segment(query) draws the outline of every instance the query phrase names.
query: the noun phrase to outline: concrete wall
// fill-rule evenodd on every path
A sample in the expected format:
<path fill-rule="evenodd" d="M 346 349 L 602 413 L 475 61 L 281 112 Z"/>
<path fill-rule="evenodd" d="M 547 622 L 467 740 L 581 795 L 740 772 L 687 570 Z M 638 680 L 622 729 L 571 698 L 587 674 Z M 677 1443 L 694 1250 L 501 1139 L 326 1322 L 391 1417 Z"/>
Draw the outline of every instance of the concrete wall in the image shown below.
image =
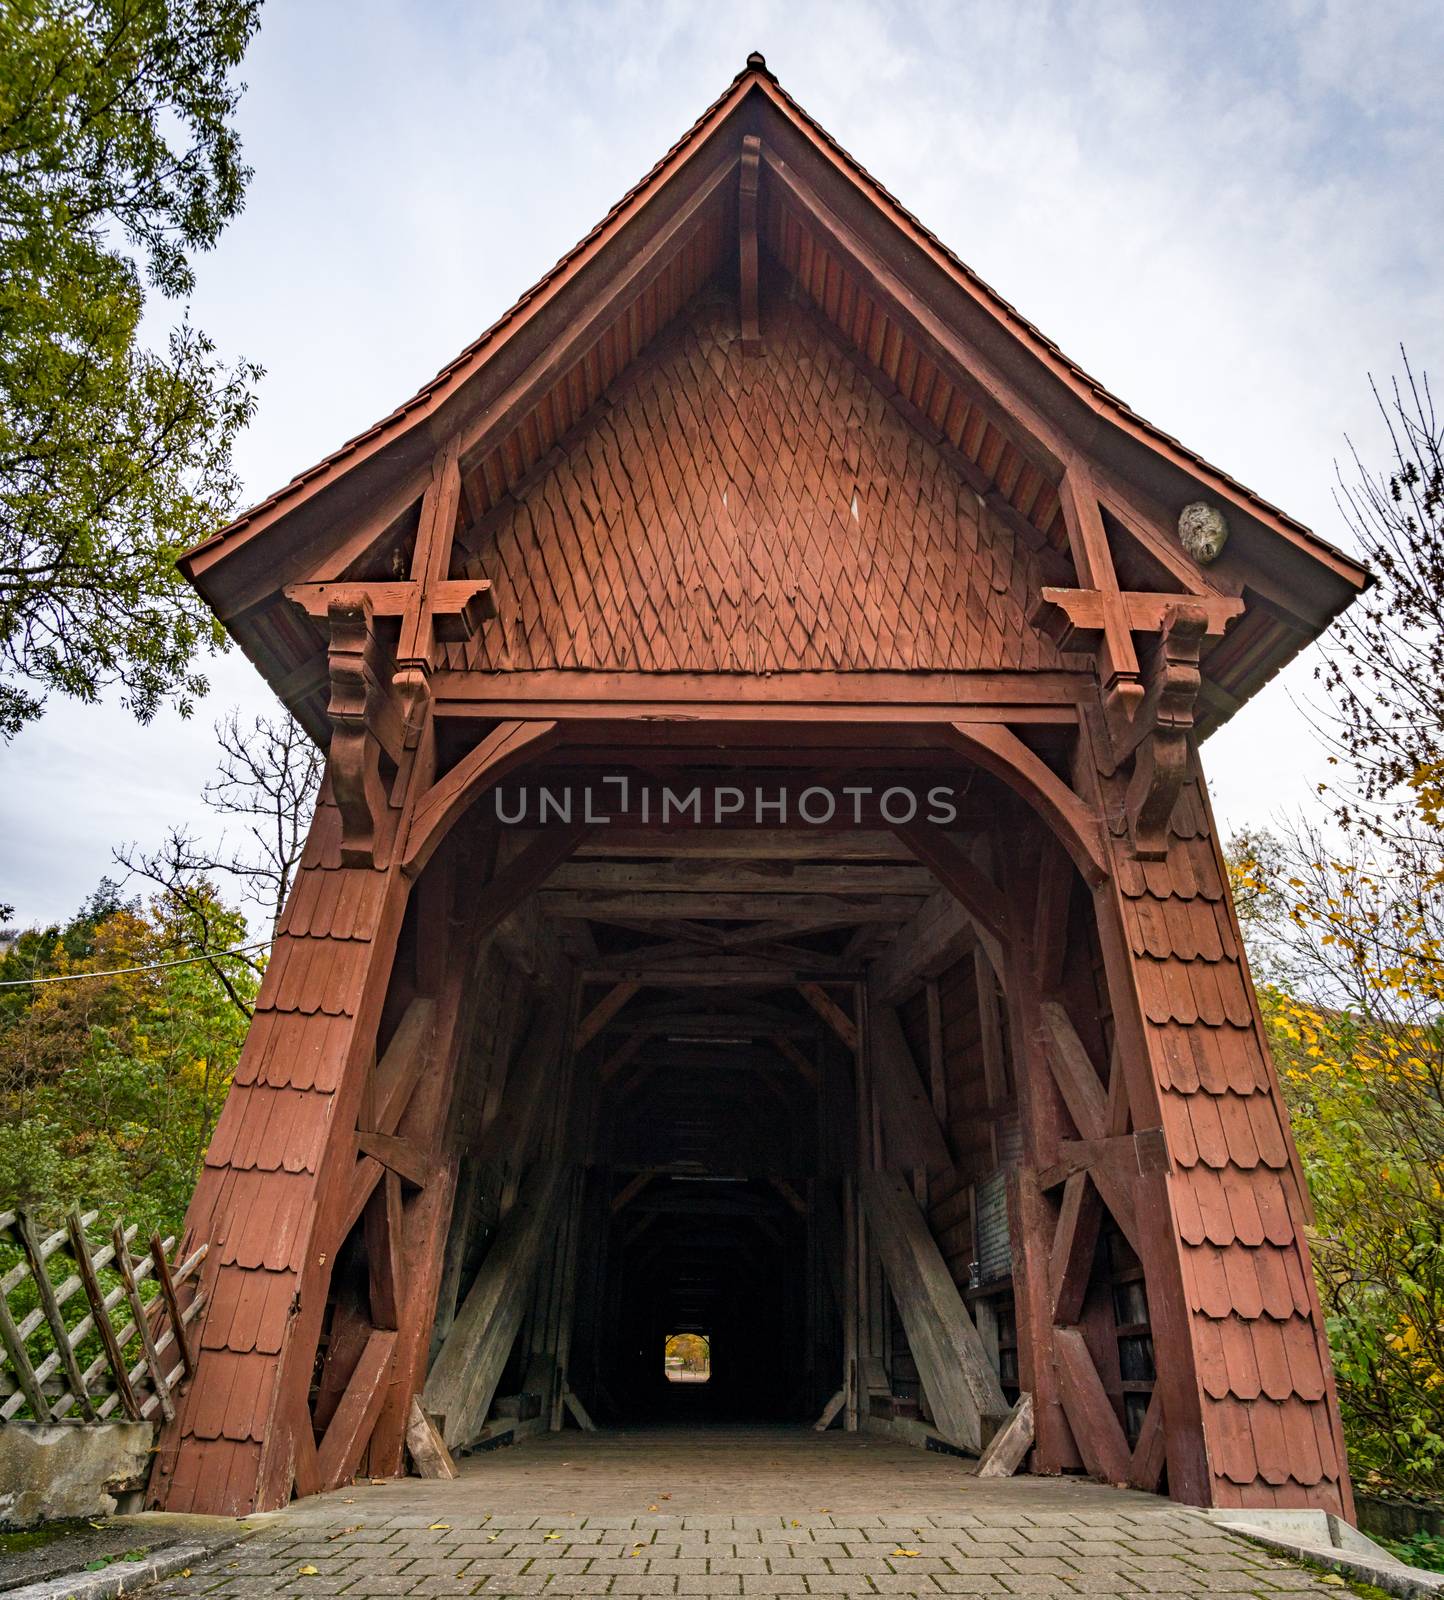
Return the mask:
<path fill-rule="evenodd" d="M 51 1519 L 113 1514 L 126 1497 L 143 1489 L 150 1471 L 156 1428 L 151 1423 L 113 1422 L 96 1425 L 39 1424 L 12 1421 L 0 1427 L 0 1529 L 25 1528 Z"/>

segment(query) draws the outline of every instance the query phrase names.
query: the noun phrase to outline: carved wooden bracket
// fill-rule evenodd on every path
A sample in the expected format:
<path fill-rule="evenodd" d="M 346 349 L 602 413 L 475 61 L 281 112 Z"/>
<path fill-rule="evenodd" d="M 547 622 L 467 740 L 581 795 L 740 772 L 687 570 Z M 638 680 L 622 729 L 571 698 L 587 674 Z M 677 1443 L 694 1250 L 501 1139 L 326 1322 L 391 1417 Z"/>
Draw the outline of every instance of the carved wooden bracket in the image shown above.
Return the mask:
<path fill-rule="evenodd" d="M 429 695 L 430 644 L 420 624 L 428 622 L 436 643 L 459 642 L 472 637 L 482 622 L 496 613 L 489 580 L 441 580 L 424 587 L 419 581 L 297 583 L 286 588 L 285 597 L 315 620 L 326 620 L 335 596 L 365 594 L 375 619 L 400 619 L 402 637 L 410 631 L 413 654 L 399 662 L 392 677 L 402 709 L 405 748 L 415 748 Z M 408 622 L 415 616 L 418 626 L 408 630 Z"/>
<path fill-rule="evenodd" d="M 1165 853 L 1169 820 L 1187 769 L 1187 741 L 1201 684 L 1200 654 L 1204 638 L 1220 638 L 1244 609 L 1244 601 L 1196 580 L 1190 593 L 1127 592 L 1120 587 L 1094 477 L 1084 461 L 1070 462 L 1059 490 L 1075 566 L 1083 588 L 1043 588 L 1029 618 L 1066 651 L 1096 654 L 1102 731 L 1098 756 L 1107 775 L 1133 756 L 1135 766 L 1124 805 L 1133 851 L 1143 859 L 1157 859 Z M 1156 669 L 1146 675 L 1134 639 L 1152 634 L 1159 638 Z"/>
<path fill-rule="evenodd" d="M 326 607 L 330 636 L 328 655 L 331 689 L 329 712 L 333 728 L 329 754 L 330 778 L 342 825 L 341 856 L 347 866 L 374 866 L 386 848 L 388 792 L 381 773 L 382 754 L 399 763 L 403 748 L 403 726 L 390 689 L 390 659 L 375 634 L 372 600 L 366 591 L 335 586 Z"/>
<path fill-rule="evenodd" d="M 1169 822 L 1189 765 L 1189 742 L 1201 680 L 1199 658 L 1208 623 L 1203 606 L 1187 599 L 1171 607 L 1164 620 L 1158 669 L 1149 691 L 1141 720 L 1146 731 L 1135 752 L 1134 770 L 1126 791 L 1125 808 L 1133 850 L 1141 859 L 1162 859 L 1167 853 Z"/>
<path fill-rule="evenodd" d="M 397 619 L 392 681 L 401 710 L 403 746 L 414 751 L 420 742 L 430 703 L 430 677 L 438 647 L 471 638 L 483 620 L 495 615 L 495 605 L 488 580 L 448 578 L 457 519 L 462 500 L 459 439 L 451 438 L 433 460 L 431 481 L 423 494 L 409 578 L 389 581 L 351 580 L 296 583 L 285 588 L 286 597 L 313 619 L 326 620 L 335 594 L 366 594 L 373 618 Z"/>

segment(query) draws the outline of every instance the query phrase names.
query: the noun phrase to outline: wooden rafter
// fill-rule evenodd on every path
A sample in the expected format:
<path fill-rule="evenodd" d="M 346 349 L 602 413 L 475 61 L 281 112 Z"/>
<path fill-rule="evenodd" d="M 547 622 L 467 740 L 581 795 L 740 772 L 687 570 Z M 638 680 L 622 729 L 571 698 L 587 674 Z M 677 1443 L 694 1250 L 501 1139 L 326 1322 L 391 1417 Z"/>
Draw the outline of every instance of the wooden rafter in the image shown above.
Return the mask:
<path fill-rule="evenodd" d="M 973 761 L 1008 786 L 1031 807 L 1060 842 L 1090 885 L 1106 881 L 1111 873 L 1098 819 L 1073 789 L 1008 727 L 971 721 L 953 722 L 950 730 L 961 748 Z"/>
<path fill-rule="evenodd" d="M 1003 951 L 1010 942 L 1010 934 L 1006 906 L 999 890 L 953 841 L 937 828 L 922 821 L 898 826 L 895 831 L 945 888 L 957 898 L 978 926 L 981 936 L 993 950 L 995 963 L 1001 965 Z"/>
<path fill-rule="evenodd" d="M 479 794 L 490 788 L 520 764 L 533 759 L 552 746 L 560 735 L 555 720 L 529 721 L 514 719 L 499 723 L 416 801 L 403 852 L 403 870 L 412 878 L 420 872 L 456 820 Z"/>
<path fill-rule="evenodd" d="M 641 982 L 626 980 L 614 985 L 578 1022 L 573 1035 L 573 1047 L 576 1052 L 583 1050 L 604 1030 L 617 1014 L 641 989 Z"/>
<path fill-rule="evenodd" d="M 815 982 L 805 982 L 797 985 L 798 991 L 836 1035 L 839 1040 L 849 1051 L 856 1053 L 859 1047 L 859 1035 L 857 1025 L 853 1019 L 831 996 L 823 986 Z"/>
<path fill-rule="evenodd" d="M 757 135 L 744 135 L 739 166 L 738 212 L 740 326 L 742 354 L 749 356 L 760 355 L 762 348 L 759 314 L 758 198 L 761 142 Z"/>

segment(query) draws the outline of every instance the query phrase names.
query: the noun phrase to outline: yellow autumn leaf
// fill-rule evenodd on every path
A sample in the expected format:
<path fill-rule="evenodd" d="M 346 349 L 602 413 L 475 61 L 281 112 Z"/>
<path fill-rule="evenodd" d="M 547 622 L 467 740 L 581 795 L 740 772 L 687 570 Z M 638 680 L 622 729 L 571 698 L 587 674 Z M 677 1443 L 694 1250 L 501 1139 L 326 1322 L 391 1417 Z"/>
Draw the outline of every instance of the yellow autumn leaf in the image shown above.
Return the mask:
<path fill-rule="evenodd" d="M 920 1551 L 900 1547 L 895 1549 L 891 1552 L 892 1556 L 912 1558 L 920 1555 Z"/>
<path fill-rule="evenodd" d="M 320 1569 L 312 1564 L 305 1564 L 298 1567 L 298 1574 L 306 1576 L 318 1575 Z"/>

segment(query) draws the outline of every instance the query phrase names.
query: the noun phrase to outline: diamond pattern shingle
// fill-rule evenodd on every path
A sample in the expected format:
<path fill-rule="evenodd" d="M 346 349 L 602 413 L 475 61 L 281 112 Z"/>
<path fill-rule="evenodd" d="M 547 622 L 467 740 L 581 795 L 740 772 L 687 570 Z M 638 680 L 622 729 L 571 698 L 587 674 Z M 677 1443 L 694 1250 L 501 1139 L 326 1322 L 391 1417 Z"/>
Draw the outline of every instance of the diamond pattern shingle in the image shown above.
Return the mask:
<path fill-rule="evenodd" d="M 987 511 L 942 449 L 923 439 L 802 306 L 782 301 L 769 314 L 762 356 L 742 357 L 734 308 L 722 299 L 696 301 L 603 398 L 582 431 L 470 537 L 473 566 L 493 582 L 499 615 L 468 647 L 453 646 L 452 665 L 480 668 L 736 672 L 827 670 L 1037 670 L 1062 664 L 1053 646 L 1025 620 L 1038 581 L 1032 553 Z"/>

